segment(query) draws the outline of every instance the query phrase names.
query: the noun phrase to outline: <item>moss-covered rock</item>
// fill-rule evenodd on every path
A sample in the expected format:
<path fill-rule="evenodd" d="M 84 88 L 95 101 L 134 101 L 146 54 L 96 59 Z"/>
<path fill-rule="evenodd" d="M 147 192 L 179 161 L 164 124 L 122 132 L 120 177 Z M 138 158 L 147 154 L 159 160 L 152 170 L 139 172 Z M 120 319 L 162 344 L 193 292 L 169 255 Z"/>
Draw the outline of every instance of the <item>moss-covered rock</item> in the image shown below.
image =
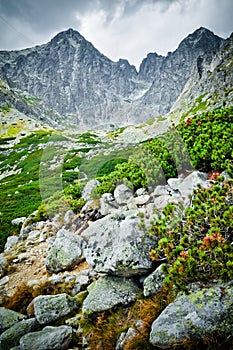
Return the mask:
<path fill-rule="evenodd" d="M 199 341 L 205 336 L 214 336 L 217 334 L 226 337 L 232 334 L 233 330 L 233 314 L 232 310 L 233 304 L 233 286 L 230 284 L 219 284 L 210 288 L 199 289 L 187 295 L 183 294 L 179 294 L 174 302 L 167 307 L 152 324 L 150 336 L 150 342 L 155 346 L 164 349 L 169 349 L 175 345 L 181 345 L 186 341 Z"/>
<path fill-rule="evenodd" d="M 99 279 L 91 284 L 88 288 L 89 293 L 87 297 L 84 301 L 82 309 L 84 315 L 88 316 L 96 313 L 101 311 L 108 310 L 112 308 L 117 305 L 126 305 L 135 300 L 139 294 L 140 290 L 137 286 L 133 281 L 121 278 L 108 276 Z"/>

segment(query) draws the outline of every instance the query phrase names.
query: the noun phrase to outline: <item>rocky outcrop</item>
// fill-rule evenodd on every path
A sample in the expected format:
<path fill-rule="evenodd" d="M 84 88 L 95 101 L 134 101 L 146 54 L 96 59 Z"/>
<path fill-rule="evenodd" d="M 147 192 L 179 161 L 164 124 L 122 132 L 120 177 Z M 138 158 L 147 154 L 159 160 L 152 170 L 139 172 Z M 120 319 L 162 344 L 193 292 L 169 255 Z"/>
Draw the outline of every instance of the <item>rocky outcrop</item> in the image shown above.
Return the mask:
<path fill-rule="evenodd" d="M 152 263 L 149 253 L 156 245 L 158 237 L 147 234 L 147 226 L 151 226 L 151 219 L 156 218 L 158 214 L 153 212 L 156 208 L 158 213 L 168 203 L 178 203 L 177 210 L 178 215 L 190 204 L 190 193 L 199 185 L 206 188 L 212 185 L 212 181 L 207 179 L 207 174 L 194 171 L 189 174 L 181 174 L 179 178 L 170 178 L 165 186 L 158 186 L 149 193 L 144 189 L 137 190 L 135 194 L 124 185 L 110 197 L 116 203 L 115 212 L 93 222 L 85 222 L 89 227 L 79 232 L 74 224 L 76 220 L 86 220 L 86 213 L 82 212 L 77 216 L 71 210 L 65 213 L 58 224 L 58 218 L 23 226 L 17 244 L 7 247 L 0 256 L 3 266 L 8 254 L 14 253 L 13 266 L 23 270 L 29 262 L 32 268 L 34 261 L 30 254 L 34 248 L 42 258 L 44 265 L 44 255 L 50 256 L 52 248 L 56 248 L 55 258 L 51 260 L 56 272 L 52 275 L 46 274 L 45 267 L 41 279 L 28 281 L 26 287 L 30 293 L 37 293 L 42 287 L 47 292 L 36 297 L 23 308 L 28 311 L 26 316 L 4 308 L 0 309 L 0 345 L 8 350 L 14 346 L 18 349 L 67 349 L 76 344 L 87 348 L 89 339 L 84 334 L 84 323 L 98 320 L 98 314 L 105 311 L 114 312 L 116 308 L 123 308 L 123 313 L 134 312 L 136 306 L 145 303 L 145 309 L 151 305 L 157 309 L 156 294 L 161 293 L 164 277 L 161 263 L 166 262 L 166 257 L 157 263 Z M 188 286 L 188 294 L 180 294 L 155 318 L 150 331 L 150 343 L 157 348 L 168 349 L 176 345 L 180 346 L 185 342 L 201 342 L 204 336 L 214 337 L 216 334 L 228 338 L 233 331 L 232 306 L 232 282 L 220 284 L 215 280 L 206 286 L 195 284 Z M 129 342 L 137 341 L 149 329 L 149 323 L 136 313 L 136 317 L 125 329 L 123 333 L 118 332 L 118 339 L 113 347 L 123 350 Z M 78 252 L 78 259 L 85 257 L 87 262 L 77 268 L 78 260 L 72 258 L 72 250 Z M 7 292 L 8 284 L 11 274 L 9 274 L 6 284 L 0 286 L 1 297 Z M 60 271 L 62 260 L 68 261 L 69 255 L 72 260 L 62 267 L 65 271 Z M 75 234 L 64 227 L 74 227 Z M 42 235 L 46 236 L 45 241 L 39 242 Z M 129 192 L 129 198 L 124 198 Z M 72 270 L 67 272 L 68 267 Z"/>
<path fill-rule="evenodd" d="M 214 337 L 218 332 L 226 337 L 232 334 L 233 328 L 233 317 L 232 310 L 233 302 L 232 298 L 233 288 L 231 284 L 220 284 L 207 289 L 196 290 L 188 295 L 179 295 L 174 302 L 169 305 L 158 317 L 153 323 L 150 335 L 150 342 L 155 346 L 164 349 L 169 349 L 175 344 L 180 347 L 186 341 L 199 341 L 204 336 L 210 336 Z"/>
<path fill-rule="evenodd" d="M 232 91 L 233 79 L 232 66 L 233 44 L 233 32 L 230 37 L 221 45 L 220 50 L 209 52 L 208 55 L 201 55 L 194 63 L 191 75 L 184 87 L 184 88 L 179 97 L 172 107 L 172 113 L 178 113 L 181 108 L 183 113 L 186 111 L 191 110 L 195 108 L 196 110 L 209 107 L 208 105 L 212 106 L 211 108 L 222 106 L 223 104 L 227 106 L 232 104 L 233 93 Z"/>
<path fill-rule="evenodd" d="M 210 31 L 204 28 L 200 28 L 191 34 L 181 42 L 177 49 L 173 52 L 168 54 L 164 59 L 160 68 L 159 74 L 156 76 L 149 90 L 145 93 L 141 99 L 141 103 L 147 106 L 151 104 L 158 115 L 163 115 L 168 112 L 181 93 L 191 73 L 193 64 L 194 64 L 199 56 L 209 52 L 217 52 L 224 40 L 215 35 Z"/>

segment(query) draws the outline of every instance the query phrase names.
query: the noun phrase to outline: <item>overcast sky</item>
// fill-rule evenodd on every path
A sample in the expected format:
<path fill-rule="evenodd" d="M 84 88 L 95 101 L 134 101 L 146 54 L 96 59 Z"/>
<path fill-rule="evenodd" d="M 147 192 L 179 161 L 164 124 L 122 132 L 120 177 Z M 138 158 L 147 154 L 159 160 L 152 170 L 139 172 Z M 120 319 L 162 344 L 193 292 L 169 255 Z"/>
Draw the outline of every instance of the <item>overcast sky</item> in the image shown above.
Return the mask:
<path fill-rule="evenodd" d="M 150 51 L 165 55 L 169 51 L 174 51 L 182 39 L 201 26 L 208 28 L 218 35 L 225 38 L 229 36 L 233 30 L 233 0 L 0 0 L 0 50 L 20 49 L 48 42 L 54 35 L 63 30 L 70 28 L 77 30 L 100 51 L 116 62 L 120 58 L 125 58 L 137 66 Z"/>

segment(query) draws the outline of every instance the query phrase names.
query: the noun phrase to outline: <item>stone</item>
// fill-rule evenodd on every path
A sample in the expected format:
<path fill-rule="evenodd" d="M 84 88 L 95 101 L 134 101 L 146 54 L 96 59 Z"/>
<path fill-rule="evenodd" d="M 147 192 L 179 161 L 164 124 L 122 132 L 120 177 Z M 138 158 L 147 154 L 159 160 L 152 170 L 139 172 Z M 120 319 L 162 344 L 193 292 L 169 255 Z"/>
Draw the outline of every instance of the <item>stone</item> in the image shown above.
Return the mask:
<path fill-rule="evenodd" d="M 136 190 L 135 194 L 136 196 L 140 196 L 148 194 L 146 189 L 144 188 L 140 188 Z"/>
<path fill-rule="evenodd" d="M 2 255 L 4 254 L 0 254 L 0 277 L 3 276 L 4 272 L 4 271 L 7 267 L 8 266 L 8 262 L 7 259 Z"/>
<path fill-rule="evenodd" d="M 162 263 L 156 270 L 144 279 L 143 284 L 143 293 L 145 297 L 151 296 L 159 292 L 160 292 L 161 289 L 163 284 L 164 275 L 162 272 Z"/>
<path fill-rule="evenodd" d="M 137 297 L 140 290 L 136 284 L 133 281 L 122 278 L 110 276 L 100 278 L 94 282 L 87 288 L 89 293 L 83 303 L 82 310 L 84 315 L 89 316 L 98 312 L 108 310 L 112 308 L 117 305 L 126 305 L 135 300 Z"/>
<path fill-rule="evenodd" d="M 7 239 L 6 243 L 4 247 L 4 250 L 6 250 L 10 249 L 15 245 L 18 243 L 19 239 L 19 237 L 17 236 L 9 236 Z"/>
<path fill-rule="evenodd" d="M 9 277 L 7 276 L 5 276 L 1 278 L 0 281 L 0 286 L 4 286 L 3 285 L 8 283 L 9 281 Z"/>
<path fill-rule="evenodd" d="M 117 186 L 114 191 L 114 197 L 117 203 L 117 204 L 122 205 L 126 205 L 131 198 L 133 198 L 133 191 L 128 187 L 124 184 L 121 184 Z"/>
<path fill-rule="evenodd" d="M 138 206 L 140 206 L 148 204 L 151 198 L 148 194 L 144 194 L 134 198 L 135 204 Z"/>
<path fill-rule="evenodd" d="M 80 292 L 82 290 L 88 285 L 91 283 L 91 280 L 89 276 L 83 275 L 78 275 L 75 280 L 75 282 L 72 288 L 72 295 L 76 294 Z"/>
<path fill-rule="evenodd" d="M 141 332 L 143 327 L 147 327 L 147 324 L 144 322 L 140 320 L 139 320 L 134 324 L 134 328 L 132 327 L 129 328 L 126 332 L 122 332 L 120 336 L 117 341 L 116 345 L 115 350 L 124 350 L 127 345 L 128 341 L 131 340 Z"/>
<path fill-rule="evenodd" d="M 26 220 L 28 218 L 24 217 L 19 217 L 21 218 L 16 218 L 11 221 L 12 226 L 13 225 L 16 225 L 23 224 Z"/>
<path fill-rule="evenodd" d="M 155 320 L 152 325 L 150 336 L 150 341 L 152 345 L 164 349 L 171 349 L 174 345 L 181 346 L 184 341 L 198 341 L 204 336 L 214 337 L 218 334 L 225 338 L 233 333 L 233 315 L 232 311 L 233 303 L 233 286 L 230 284 L 222 284 L 214 285 L 210 288 L 205 288 L 194 291 L 187 295 L 183 294 L 179 294 L 173 303 L 169 304 Z"/>
<path fill-rule="evenodd" d="M 39 324 L 47 324 L 69 314 L 76 309 L 77 306 L 74 299 L 69 296 L 65 293 L 61 293 L 63 294 L 51 295 L 41 295 L 35 298 L 34 301 L 34 309 L 36 320 L 37 320 Z"/>
<path fill-rule="evenodd" d="M 58 231 L 55 241 L 49 251 L 45 261 L 46 268 L 48 272 L 53 273 L 57 273 L 61 271 L 70 269 L 80 263 L 83 259 L 82 252 L 84 244 L 83 239 L 79 236 L 66 230 L 62 229 Z"/>
<path fill-rule="evenodd" d="M 183 179 L 181 178 L 169 178 L 167 181 L 167 182 L 171 189 L 176 190 L 178 190 L 181 183 L 182 183 Z"/>
<path fill-rule="evenodd" d="M 155 197 L 163 195 L 168 195 L 169 193 L 169 186 L 167 185 L 157 185 L 154 190 L 152 194 L 151 192 L 151 196 Z"/>
<path fill-rule="evenodd" d="M 112 213 L 116 211 L 119 207 L 114 198 L 112 194 L 110 193 L 105 193 L 101 196 L 100 201 L 100 211 L 101 215 L 105 215 L 104 216 Z"/>
<path fill-rule="evenodd" d="M 7 329 L 14 325 L 16 323 L 26 318 L 26 316 L 22 314 L 6 308 L 2 307 L 0 307 L 0 333 L 5 331 Z"/>
<path fill-rule="evenodd" d="M 69 210 L 65 213 L 64 218 L 64 223 L 66 224 L 70 224 L 76 217 L 75 213 L 71 210 Z"/>
<path fill-rule="evenodd" d="M 29 333 L 23 336 L 20 340 L 20 349 L 23 350 L 67 350 L 71 341 L 72 337 L 72 327 L 68 326 L 63 326 L 55 327 L 47 326 L 40 331 L 36 332 Z"/>
<path fill-rule="evenodd" d="M 101 183 L 97 180 L 93 179 L 89 181 L 88 181 L 84 187 L 82 193 L 82 198 L 83 198 L 87 201 L 89 201 L 91 198 L 91 192 Z"/>
<path fill-rule="evenodd" d="M 152 267 L 152 262 L 148 253 L 152 248 L 153 250 L 157 238 L 153 236 L 148 237 L 145 231 L 139 229 L 140 219 L 137 215 L 137 212 L 118 212 L 118 213 L 107 216 L 95 222 L 91 223 L 89 227 L 81 233 L 82 237 L 87 241 L 87 245 L 84 249 L 83 254 L 89 266 L 97 272 L 100 272 L 114 275 L 127 277 L 144 274 L 150 271 Z"/>
<path fill-rule="evenodd" d="M 137 335 L 137 333 L 135 329 L 131 327 L 126 331 L 128 332 L 122 332 L 118 340 L 117 341 L 116 345 L 115 350 L 124 350 L 124 347 L 128 340 L 130 340 Z"/>
<path fill-rule="evenodd" d="M 200 186 L 206 188 L 210 187 L 210 183 L 207 181 L 208 177 L 208 174 L 206 173 L 201 172 L 197 171 L 194 171 L 185 178 L 183 180 L 179 186 L 178 185 L 178 189 L 184 197 L 188 196 L 188 195 L 192 194 L 193 190 L 196 189 L 198 184 L 202 185 Z"/>
<path fill-rule="evenodd" d="M 9 350 L 13 347 L 18 345 L 21 337 L 26 334 L 30 332 L 35 331 L 39 329 L 39 325 L 36 320 L 35 318 L 30 318 L 32 319 L 23 320 L 15 324 L 10 328 L 4 331 L 0 336 L 0 349 Z"/>

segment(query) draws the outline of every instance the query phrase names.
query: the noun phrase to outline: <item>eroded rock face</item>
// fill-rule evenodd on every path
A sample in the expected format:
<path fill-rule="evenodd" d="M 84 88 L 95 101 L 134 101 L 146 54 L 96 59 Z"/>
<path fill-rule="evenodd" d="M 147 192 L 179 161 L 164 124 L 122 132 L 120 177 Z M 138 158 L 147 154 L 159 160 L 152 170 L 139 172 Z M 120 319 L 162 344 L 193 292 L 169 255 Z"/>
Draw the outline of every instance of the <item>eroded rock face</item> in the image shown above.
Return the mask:
<path fill-rule="evenodd" d="M 82 309 L 84 315 L 90 315 L 102 311 L 110 309 L 117 305 L 126 305 L 135 300 L 140 290 L 137 286 L 133 281 L 111 276 L 105 276 L 107 277 L 100 278 L 94 282 L 87 288 L 89 293 L 87 297 L 84 301 Z"/>
<path fill-rule="evenodd" d="M 174 302 L 167 306 L 167 307 L 153 323 L 150 335 L 150 342 L 155 346 L 164 349 L 169 349 L 174 345 L 180 345 L 186 340 L 192 340 L 197 341 L 201 339 L 204 335 L 213 336 L 218 332 L 226 336 L 232 334 L 233 330 L 233 312 L 232 314 L 233 301 L 232 297 L 233 293 L 233 289 L 232 285 L 220 284 L 211 288 L 198 290 L 188 295 L 179 295 Z"/>
<path fill-rule="evenodd" d="M 137 212 L 124 214 L 124 212 L 118 212 L 118 213 L 107 216 L 91 224 L 87 229 L 83 231 L 81 235 L 87 241 L 87 245 L 84 249 L 83 254 L 89 264 L 95 271 L 120 276 L 128 277 L 143 274 L 150 270 L 152 266 L 152 262 L 148 253 L 154 246 L 156 238 L 147 236 L 145 231 L 139 229 L 140 220 L 137 216 Z"/>
<path fill-rule="evenodd" d="M 20 350 L 43 350 L 47 349 L 60 350 L 64 350 L 68 349 L 72 338 L 72 327 L 68 326 L 62 326 L 56 327 L 47 326 L 43 330 L 36 332 L 29 333 L 23 336 L 20 341 Z"/>
<path fill-rule="evenodd" d="M 83 239 L 79 236 L 66 230 L 62 229 L 58 231 L 58 232 L 55 240 L 49 252 L 45 261 L 47 271 L 57 273 L 66 269 L 70 269 L 79 263 L 83 260 L 82 252 L 84 244 Z"/>

